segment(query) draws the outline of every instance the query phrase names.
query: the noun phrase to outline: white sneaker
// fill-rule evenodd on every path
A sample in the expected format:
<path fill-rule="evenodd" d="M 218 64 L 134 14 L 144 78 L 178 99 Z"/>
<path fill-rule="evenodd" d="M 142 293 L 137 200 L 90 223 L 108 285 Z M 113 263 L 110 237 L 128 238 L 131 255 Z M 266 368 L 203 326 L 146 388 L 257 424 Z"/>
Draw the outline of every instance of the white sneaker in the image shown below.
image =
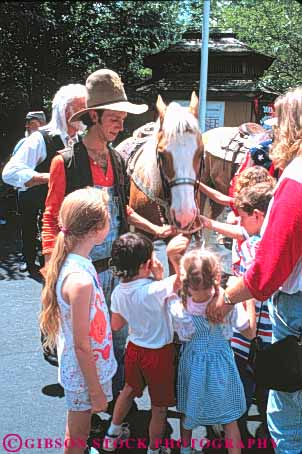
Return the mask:
<path fill-rule="evenodd" d="M 89 451 L 89 454 L 99 454 L 99 452 L 96 448 L 92 447 L 91 447 Z"/>
<path fill-rule="evenodd" d="M 224 437 L 224 433 L 223 426 L 220 424 L 214 424 L 211 426 L 214 433 L 217 438 L 222 438 Z"/>
<path fill-rule="evenodd" d="M 164 446 L 160 446 L 159 451 L 158 449 L 158 454 L 169 454 L 171 453 L 171 449 Z"/>
<path fill-rule="evenodd" d="M 103 441 L 102 450 L 108 452 L 113 452 L 119 447 L 119 443 L 120 441 L 128 439 L 130 436 L 130 431 L 129 424 L 127 423 L 123 423 L 121 427 L 121 432 L 117 435 L 112 435 L 106 434 Z"/>

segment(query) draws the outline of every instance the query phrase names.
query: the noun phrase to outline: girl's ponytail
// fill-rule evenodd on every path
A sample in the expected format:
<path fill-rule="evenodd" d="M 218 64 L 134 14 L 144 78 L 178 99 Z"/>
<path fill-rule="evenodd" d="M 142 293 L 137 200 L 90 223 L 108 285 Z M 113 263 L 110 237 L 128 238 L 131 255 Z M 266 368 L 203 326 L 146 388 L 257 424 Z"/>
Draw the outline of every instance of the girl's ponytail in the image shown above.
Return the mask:
<path fill-rule="evenodd" d="M 190 287 L 192 290 L 208 289 L 213 287 L 216 294 L 219 290 L 221 278 L 221 273 L 219 261 L 214 254 L 209 251 L 197 249 L 187 252 L 181 260 L 180 265 L 180 277 L 182 284 L 182 300 L 185 307 L 186 305 Z"/>
<path fill-rule="evenodd" d="M 46 281 L 42 293 L 42 311 L 40 317 L 40 327 L 42 332 L 45 336 L 44 345 L 45 348 L 54 348 L 56 344 L 56 339 L 59 329 L 59 319 L 60 313 L 56 293 L 56 285 L 61 268 L 68 254 L 72 248 L 74 241 L 67 239 L 61 230 L 57 237 L 56 243 L 49 262 L 46 275 Z"/>

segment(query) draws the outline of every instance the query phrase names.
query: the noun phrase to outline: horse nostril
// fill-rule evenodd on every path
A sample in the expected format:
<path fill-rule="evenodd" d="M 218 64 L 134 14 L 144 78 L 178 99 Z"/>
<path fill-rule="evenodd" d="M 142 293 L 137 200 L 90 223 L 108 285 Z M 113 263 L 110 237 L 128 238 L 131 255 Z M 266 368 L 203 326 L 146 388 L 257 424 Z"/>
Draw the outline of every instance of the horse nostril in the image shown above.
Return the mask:
<path fill-rule="evenodd" d="M 170 211 L 172 222 L 175 227 L 179 228 L 181 227 L 181 223 L 178 221 L 177 220 L 176 216 L 175 209 L 170 209 Z"/>
<path fill-rule="evenodd" d="M 180 228 L 181 228 L 181 223 L 180 222 L 175 219 L 177 218 L 174 218 L 174 223 L 175 227 Z"/>

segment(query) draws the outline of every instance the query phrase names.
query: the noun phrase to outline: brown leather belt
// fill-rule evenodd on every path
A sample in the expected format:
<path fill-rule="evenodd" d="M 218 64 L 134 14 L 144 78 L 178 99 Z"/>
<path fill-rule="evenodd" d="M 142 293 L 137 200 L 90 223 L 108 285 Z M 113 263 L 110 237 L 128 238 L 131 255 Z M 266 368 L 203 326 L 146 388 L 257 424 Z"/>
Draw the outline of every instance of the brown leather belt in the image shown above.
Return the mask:
<path fill-rule="evenodd" d="M 99 273 L 108 270 L 109 266 L 109 263 L 110 257 L 106 257 L 108 258 L 101 259 L 93 262 L 93 264 L 98 274 Z"/>

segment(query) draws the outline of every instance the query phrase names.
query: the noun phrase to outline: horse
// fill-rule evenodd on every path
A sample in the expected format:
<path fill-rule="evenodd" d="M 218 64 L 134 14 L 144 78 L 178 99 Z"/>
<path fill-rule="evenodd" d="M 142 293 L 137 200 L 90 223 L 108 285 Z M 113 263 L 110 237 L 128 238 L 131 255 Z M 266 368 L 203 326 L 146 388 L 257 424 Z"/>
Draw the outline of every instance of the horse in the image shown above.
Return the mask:
<path fill-rule="evenodd" d="M 250 122 L 234 127 L 220 127 L 209 130 L 202 134 L 202 139 L 204 150 L 204 165 L 200 177 L 200 181 L 215 188 L 224 194 L 228 193 L 232 179 L 244 162 L 246 167 L 254 164 L 249 152 L 251 147 L 271 138 L 271 132 L 255 123 Z M 116 148 L 129 161 L 128 168 L 135 184 L 142 190 L 143 194 L 138 195 L 133 192 L 129 202 L 142 214 L 160 226 L 164 219 L 171 221 L 167 212 L 167 201 L 163 199 L 163 194 L 160 189 L 161 180 L 154 159 L 154 150 L 156 146 L 156 137 L 154 133 L 158 123 L 150 122 L 134 131 L 133 136 L 120 143 Z M 142 182 L 142 177 L 145 171 L 143 167 L 139 170 L 140 176 L 133 172 L 137 158 L 144 151 L 143 146 L 148 143 L 148 152 L 144 152 L 144 157 L 149 163 L 149 157 L 153 156 L 151 167 L 148 166 L 147 175 Z M 207 215 L 213 219 L 217 218 L 224 208 L 211 200 L 207 209 Z M 198 201 L 201 213 L 204 214 L 206 197 L 202 192 Z M 164 209 L 165 216 L 161 215 Z M 157 189 L 154 191 L 154 184 Z"/>
<path fill-rule="evenodd" d="M 255 123 L 249 123 L 245 123 L 237 127 L 221 127 L 212 129 L 207 131 L 202 135 L 204 146 L 204 170 L 199 181 L 213 187 L 224 194 L 228 194 L 231 182 L 235 174 L 243 169 L 255 165 L 249 149 L 263 141 L 271 138 L 270 131 L 266 130 L 261 126 Z M 208 216 L 215 220 L 222 211 L 224 207 L 210 200 Z M 204 212 L 205 206 L 206 196 L 202 193 L 200 202 L 201 212 Z"/>
<path fill-rule="evenodd" d="M 159 116 L 157 121 L 143 138 L 136 133 L 131 146 L 132 150 L 128 159 L 127 170 L 130 177 L 130 198 L 129 205 L 139 214 L 157 225 L 170 224 L 181 230 L 189 233 L 198 217 L 199 209 L 196 198 L 197 190 L 197 182 L 200 177 L 203 159 L 203 148 L 202 137 L 198 123 L 198 98 L 193 91 L 189 108 L 181 106 L 174 101 L 167 106 L 159 94 L 156 105 Z M 129 140 L 127 139 L 116 149 L 121 153 L 129 151 Z"/>

